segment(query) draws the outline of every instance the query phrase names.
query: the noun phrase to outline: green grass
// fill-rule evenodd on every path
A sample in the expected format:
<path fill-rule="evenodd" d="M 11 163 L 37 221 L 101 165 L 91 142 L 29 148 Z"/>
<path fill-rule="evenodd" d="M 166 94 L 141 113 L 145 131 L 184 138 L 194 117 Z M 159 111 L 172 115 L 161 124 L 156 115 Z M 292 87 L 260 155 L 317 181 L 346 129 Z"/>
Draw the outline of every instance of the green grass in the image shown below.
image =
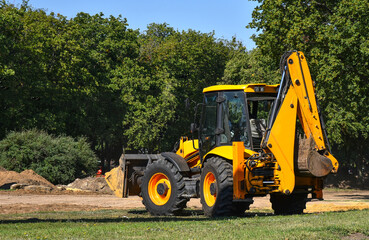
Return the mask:
<path fill-rule="evenodd" d="M 109 210 L 73 212 L 47 212 L 23 214 L 0 215 L 0 239 L 339 239 L 354 233 L 360 233 L 369 236 L 369 210 L 298 215 L 292 216 L 275 216 L 271 213 L 253 211 L 244 217 L 234 218 L 224 218 L 210 219 L 203 216 L 200 210 L 187 210 L 183 216 L 169 217 L 152 217 L 145 211 L 141 209 L 135 210 Z"/>

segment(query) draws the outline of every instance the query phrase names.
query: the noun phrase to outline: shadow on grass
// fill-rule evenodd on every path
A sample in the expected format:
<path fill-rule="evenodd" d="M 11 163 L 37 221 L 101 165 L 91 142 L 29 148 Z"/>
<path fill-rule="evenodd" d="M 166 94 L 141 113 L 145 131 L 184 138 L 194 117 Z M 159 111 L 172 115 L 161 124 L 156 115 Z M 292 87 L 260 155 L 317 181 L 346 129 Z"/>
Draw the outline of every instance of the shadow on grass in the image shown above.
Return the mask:
<path fill-rule="evenodd" d="M 202 210 L 186 210 L 182 211 L 180 215 L 174 216 L 154 216 L 148 215 L 147 211 L 143 210 L 131 210 L 127 212 L 132 215 L 130 217 L 124 216 L 115 217 L 99 218 L 86 218 L 54 219 L 50 218 L 48 219 L 30 218 L 24 219 L 20 219 L 0 220 L 0 224 L 7 224 L 30 223 L 69 223 L 73 222 L 78 223 L 108 223 L 131 222 L 164 222 L 187 221 L 215 221 L 228 219 L 247 218 L 259 217 L 268 216 L 272 216 L 275 214 L 269 213 L 251 212 L 247 212 L 243 215 L 238 217 L 232 216 L 228 217 L 224 217 L 210 218 L 205 217 Z M 141 217 L 140 215 L 147 215 Z"/>
<path fill-rule="evenodd" d="M 369 195 L 365 195 L 353 194 L 346 194 L 342 195 L 340 194 L 341 197 L 344 197 L 348 199 L 363 200 L 369 200 Z"/>

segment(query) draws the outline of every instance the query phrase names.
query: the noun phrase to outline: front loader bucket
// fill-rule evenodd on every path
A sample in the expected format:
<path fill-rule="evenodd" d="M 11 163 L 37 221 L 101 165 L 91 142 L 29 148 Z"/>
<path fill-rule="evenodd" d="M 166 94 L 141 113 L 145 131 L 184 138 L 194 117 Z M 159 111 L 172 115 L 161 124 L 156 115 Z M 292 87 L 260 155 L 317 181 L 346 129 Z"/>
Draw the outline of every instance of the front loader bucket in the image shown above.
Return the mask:
<path fill-rule="evenodd" d="M 113 169 L 109 172 L 105 173 L 105 179 L 109 186 L 117 197 L 124 198 L 135 195 L 139 195 L 141 191 L 140 186 L 143 175 L 147 165 L 153 161 L 155 161 L 162 157 L 158 154 L 122 154 L 119 160 L 119 166 Z"/>
<path fill-rule="evenodd" d="M 121 166 L 117 166 L 119 167 L 114 168 L 110 171 L 105 174 L 105 179 L 111 189 L 117 197 L 123 198 L 124 194 L 124 174 L 123 170 Z"/>

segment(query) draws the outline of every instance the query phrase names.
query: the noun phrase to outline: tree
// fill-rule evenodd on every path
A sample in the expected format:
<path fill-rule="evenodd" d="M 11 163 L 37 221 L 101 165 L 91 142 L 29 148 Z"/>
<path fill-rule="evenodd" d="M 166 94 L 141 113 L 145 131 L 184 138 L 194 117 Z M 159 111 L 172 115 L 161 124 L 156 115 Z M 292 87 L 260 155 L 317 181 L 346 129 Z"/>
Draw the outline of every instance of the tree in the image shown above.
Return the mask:
<path fill-rule="evenodd" d="M 199 103 L 202 99 L 202 88 L 214 84 L 221 79 L 226 63 L 232 50 L 224 41 L 216 40 L 212 34 L 205 34 L 191 30 L 179 32 L 170 27 L 167 23 L 159 24 L 154 23 L 149 25 L 146 31 L 138 39 L 139 55 L 135 60 L 127 61 L 115 71 L 114 83 L 122 92 L 121 98 L 128 108 L 123 121 L 125 130 L 124 134 L 128 140 L 125 145 L 129 151 L 141 151 L 145 152 L 170 151 L 175 142 L 182 135 L 189 134 L 189 126 L 193 118 L 193 109 L 186 109 L 184 102 L 187 98 Z"/>
<path fill-rule="evenodd" d="M 68 184 L 76 178 L 86 177 L 96 173 L 98 160 L 95 154 L 91 149 L 85 138 L 74 139 L 66 136 L 56 136 L 50 135 L 42 131 L 34 130 L 20 132 L 10 132 L 4 139 L 0 141 L 0 166 L 4 167 L 8 170 L 13 170 L 19 172 L 29 169 L 33 169 L 37 173 L 44 177 L 48 180 L 55 184 Z"/>
<path fill-rule="evenodd" d="M 231 58 L 227 63 L 224 71 L 224 75 L 222 79 L 221 84 L 237 84 L 260 83 L 265 83 L 272 84 L 277 82 L 280 78 L 280 73 L 278 69 L 268 67 L 263 65 L 262 63 L 263 56 L 258 48 L 252 50 L 247 53 L 243 47 L 233 54 Z"/>
<path fill-rule="evenodd" d="M 118 158 L 124 140 L 122 119 L 126 108 L 124 102 L 120 101 L 120 91 L 110 82 L 115 70 L 128 59 L 135 59 L 138 55 L 137 39 L 140 32 L 127 28 L 127 20 L 120 17 L 105 18 L 102 14 L 93 15 L 79 13 L 76 17 L 69 20 L 58 14 L 52 13 L 48 15 L 43 10 L 33 9 L 24 2 L 19 9 L 10 4 L 3 2 L 0 6 L 0 73 L 1 115 L 0 137 L 4 137 L 7 131 L 37 128 L 56 134 L 66 134 L 74 137 L 81 136 L 86 136 L 93 145 L 100 158 L 109 161 L 113 158 Z"/>
<path fill-rule="evenodd" d="M 213 33 L 202 33 L 192 30 L 177 32 L 167 24 L 150 24 L 144 33 L 128 28 L 127 20 L 121 17 L 105 17 L 102 13 L 94 15 L 79 13 L 74 18 L 68 19 L 61 15 L 52 13 L 47 14 L 42 10 L 31 8 L 25 0 L 19 9 L 3 1 L 0 6 L 0 79 L 1 113 L 0 138 L 4 137 L 8 131 L 38 128 L 53 134 L 65 134 L 73 137 L 86 136 L 102 161 L 109 162 L 113 159 L 118 159 L 123 147 L 132 152 L 147 152 L 170 151 L 175 141 L 182 135 L 186 134 L 193 117 L 193 109 L 186 109 L 184 102 L 187 98 L 199 103 L 202 99 L 202 89 L 221 80 L 226 64 L 237 47 L 226 41 L 216 39 Z"/>
<path fill-rule="evenodd" d="M 232 45 L 223 40 L 219 40 L 214 37 L 214 33 L 202 33 L 192 30 L 179 32 L 174 30 L 165 23 L 163 24 L 153 24 L 149 25 L 147 30 L 140 38 L 140 50 L 139 63 L 153 75 L 158 73 L 172 80 L 168 85 L 172 95 L 175 99 L 175 104 L 170 105 L 171 107 L 170 111 L 163 109 L 164 112 L 171 113 L 167 118 L 161 131 L 158 138 L 161 143 L 157 149 L 167 151 L 172 149 L 174 142 L 178 140 L 181 135 L 190 135 L 189 128 L 190 124 L 193 120 L 194 113 L 193 108 L 187 109 L 184 103 L 186 99 L 190 99 L 194 103 L 202 102 L 202 88 L 213 85 L 220 81 L 224 71 L 226 63 L 234 49 Z"/>

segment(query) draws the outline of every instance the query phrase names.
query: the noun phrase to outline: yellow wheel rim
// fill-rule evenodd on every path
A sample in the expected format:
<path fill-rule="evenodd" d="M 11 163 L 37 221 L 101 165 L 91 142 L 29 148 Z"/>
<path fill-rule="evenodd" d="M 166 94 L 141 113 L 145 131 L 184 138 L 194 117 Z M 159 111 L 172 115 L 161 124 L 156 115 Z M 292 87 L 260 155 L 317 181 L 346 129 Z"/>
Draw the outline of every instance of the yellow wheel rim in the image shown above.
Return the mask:
<path fill-rule="evenodd" d="M 165 174 L 161 173 L 155 173 L 151 178 L 148 185 L 148 193 L 151 200 L 155 205 L 159 205 L 159 206 L 163 205 L 167 203 L 171 195 L 171 185 L 169 179 Z M 162 195 L 158 193 L 158 187 L 160 184 L 165 186 L 165 190 Z"/>
<path fill-rule="evenodd" d="M 213 196 L 211 193 L 211 189 L 210 191 L 211 184 L 216 184 L 216 180 L 214 175 L 212 172 L 208 172 L 205 177 L 204 179 L 203 188 L 203 192 L 205 201 L 208 206 L 211 207 L 215 204 L 216 198 L 217 193 L 215 192 Z"/>

